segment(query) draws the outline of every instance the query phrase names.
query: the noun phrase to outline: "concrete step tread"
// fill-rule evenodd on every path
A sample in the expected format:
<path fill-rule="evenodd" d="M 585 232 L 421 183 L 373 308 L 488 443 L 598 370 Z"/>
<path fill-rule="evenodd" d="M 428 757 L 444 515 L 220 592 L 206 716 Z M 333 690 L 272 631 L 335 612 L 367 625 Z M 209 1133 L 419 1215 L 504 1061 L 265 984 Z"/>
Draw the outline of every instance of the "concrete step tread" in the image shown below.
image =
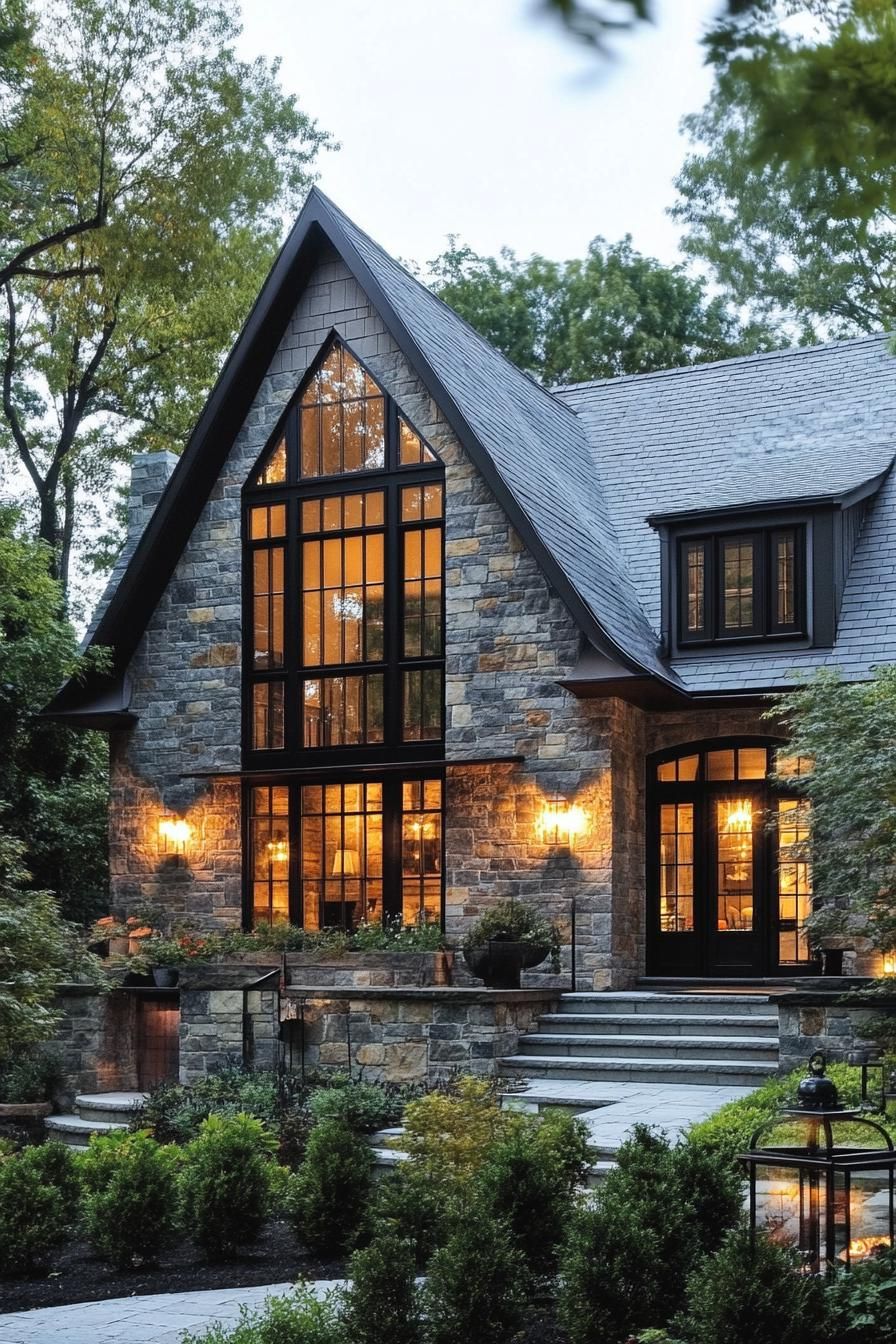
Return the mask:
<path fill-rule="evenodd" d="M 777 1034 L 779 1023 L 778 1015 L 747 1014 L 743 1015 L 727 1014 L 718 1015 L 696 1014 L 669 1014 L 627 1013 L 606 1014 L 569 1012 L 541 1014 L 538 1021 L 559 1025 L 567 1024 L 604 1024 L 636 1027 L 640 1030 L 649 1026 L 665 1027 L 676 1024 L 686 1025 L 696 1030 L 705 1027 L 722 1027 L 734 1024 L 747 1025 L 752 1029 L 773 1029 Z"/>
<path fill-rule="evenodd" d="M 127 1124 L 119 1122 L 85 1119 L 78 1115 L 70 1114 L 60 1114 L 47 1117 L 44 1124 L 47 1129 L 60 1132 L 89 1135 L 93 1133 L 104 1133 L 126 1129 Z"/>
<path fill-rule="evenodd" d="M 580 1068 L 587 1071 L 602 1070 L 617 1072 L 629 1072 L 635 1070 L 660 1074 L 671 1072 L 693 1072 L 732 1073 L 759 1076 L 767 1076 L 776 1071 L 777 1063 L 758 1061 L 733 1061 L 729 1059 L 711 1059 L 691 1060 L 644 1058 L 610 1059 L 588 1056 L 565 1055 L 561 1056 L 519 1054 L 499 1060 L 500 1066 L 516 1069 L 539 1068 Z"/>
<path fill-rule="evenodd" d="M 561 994 L 561 1002 L 591 1003 L 595 1004 L 629 1002 L 648 1004 L 653 1003 L 718 1005 L 764 1006 L 774 1002 L 771 996 L 765 994 L 709 993 L 667 993 L 642 990 L 566 992 Z"/>
<path fill-rule="evenodd" d="M 144 1104 L 150 1094 L 142 1092 L 126 1092 L 122 1091 L 97 1094 L 80 1094 L 75 1097 L 75 1105 L 78 1111 L 117 1112 L 135 1110 Z"/>
<path fill-rule="evenodd" d="M 580 1033 L 540 1032 L 519 1037 L 521 1045 L 527 1042 L 537 1042 L 541 1045 L 552 1044 L 627 1047 L 643 1046 L 654 1049 L 660 1047 L 671 1049 L 687 1048 L 737 1052 L 746 1049 L 759 1049 L 777 1055 L 779 1047 L 777 1040 L 766 1037 L 734 1037 L 687 1035 L 662 1036 L 613 1033 Z"/>

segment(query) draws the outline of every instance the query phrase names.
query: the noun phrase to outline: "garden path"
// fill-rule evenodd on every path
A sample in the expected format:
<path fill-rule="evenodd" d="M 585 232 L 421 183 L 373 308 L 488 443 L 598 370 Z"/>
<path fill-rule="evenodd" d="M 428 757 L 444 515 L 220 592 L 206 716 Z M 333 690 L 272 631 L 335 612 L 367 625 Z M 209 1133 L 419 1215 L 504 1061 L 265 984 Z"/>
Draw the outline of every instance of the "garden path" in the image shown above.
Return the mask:
<path fill-rule="evenodd" d="M 266 1297 L 288 1294 L 293 1284 L 281 1283 L 268 1286 L 120 1298 L 0 1315 L 0 1344 L 177 1344 L 185 1331 L 197 1332 L 215 1322 L 236 1323 L 242 1305 L 255 1309 L 262 1306 Z M 340 1281 L 320 1281 L 309 1286 L 320 1296 L 340 1285 Z"/>

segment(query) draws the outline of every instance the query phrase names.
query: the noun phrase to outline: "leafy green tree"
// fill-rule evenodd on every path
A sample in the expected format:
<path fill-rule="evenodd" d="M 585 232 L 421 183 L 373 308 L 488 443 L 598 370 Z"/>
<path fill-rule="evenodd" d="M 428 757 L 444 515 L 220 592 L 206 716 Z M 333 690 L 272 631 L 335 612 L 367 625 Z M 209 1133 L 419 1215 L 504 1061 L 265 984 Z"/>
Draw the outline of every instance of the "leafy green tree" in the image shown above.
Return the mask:
<path fill-rule="evenodd" d="M 18 535 L 16 511 L 0 508 L 0 808 L 4 827 L 24 844 L 35 885 L 55 892 L 66 917 L 85 922 L 106 907 L 108 883 L 107 834 L 107 747 L 100 734 L 79 732 L 39 719 L 38 714 L 60 684 L 78 668 L 78 654 L 73 628 L 60 614 L 60 584 L 51 577 L 48 546 Z"/>
<path fill-rule="evenodd" d="M 597 6 L 577 0 L 540 0 L 539 10 L 559 21 L 572 37 L 602 53 L 606 50 L 607 38 L 633 28 L 640 22 L 653 22 L 655 6 L 648 0 L 605 0 Z M 750 9 L 757 0 L 729 0 L 723 5 L 720 0 L 720 9 L 723 14 L 736 15 Z"/>
<path fill-rule="evenodd" d="M 292 212 L 310 184 L 309 168 L 328 138 L 279 87 L 277 62 L 239 60 L 233 47 L 240 30 L 232 4 L 188 0 L 49 0 L 36 22 L 16 0 L 4 27 L 20 34 L 0 62 L 0 143 L 9 147 L 0 169 L 0 352 L 2 363 L 0 442 L 28 482 L 36 532 L 52 549 L 54 570 L 67 589 L 72 552 L 80 537 L 102 518 L 114 463 L 126 460 L 134 449 L 181 448 L 208 388 L 272 261 L 285 213 Z"/>
<path fill-rule="evenodd" d="M 714 70 L 714 85 L 706 106 L 683 123 L 695 147 L 677 179 L 679 198 L 671 213 L 688 229 L 682 246 L 689 256 L 708 265 L 723 290 L 760 320 L 784 325 L 792 337 L 805 340 L 886 330 L 896 323 L 896 229 L 894 225 L 896 147 L 892 135 L 892 112 L 896 105 L 896 15 L 889 0 L 757 0 L 746 20 L 719 24 L 707 38 L 707 57 Z"/>
<path fill-rule="evenodd" d="M 879 668 L 870 682 L 847 683 L 837 671 L 823 670 L 778 700 L 772 712 L 785 723 L 790 740 L 787 756 L 813 762 L 810 773 L 787 779 L 788 787 L 808 797 L 812 837 L 811 852 L 814 885 L 821 908 L 808 921 L 811 937 L 840 932 L 865 933 L 884 951 L 896 946 L 896 693 L 896 667 Z"/>
<path fill-rule="evenodd" d="M 558 263 L 536 255 L 522 261 L 508 248 L 498 258 L 481 256 L 451 238 L 449 249 L 430 264 L 433 289 L 452 307 L 515 364 L 547 384 L 645 372 L 771 348 L 775 341 L 759 323 L 744 327 L 721 297 L 708 298 L 702 282 L 687 275 L 681 266 L 667 267 L 636 252 L 628 236 L 616 244 L 595 238 L 585 258 Z"/>

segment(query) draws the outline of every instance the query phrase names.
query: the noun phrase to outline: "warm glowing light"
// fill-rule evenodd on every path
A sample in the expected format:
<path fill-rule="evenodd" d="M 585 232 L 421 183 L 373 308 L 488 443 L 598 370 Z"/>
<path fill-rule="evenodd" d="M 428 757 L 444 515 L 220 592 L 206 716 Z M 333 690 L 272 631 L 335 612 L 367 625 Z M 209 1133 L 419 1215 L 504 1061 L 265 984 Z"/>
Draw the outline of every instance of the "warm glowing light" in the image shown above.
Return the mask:
<path fill-rule="evenodd" d="M 587 819 L 584 811 L 579 805 L 570 805 L 562 795 L 554 794 L 546 803 L 540 814 L 537 827 L 540 838 L 545 844 L 572 846 L 576 837 L 583 833 L 587 827 Z"/>
<path fill-rule="evenodd" d="M 883 955 L 883 961 L 882 970 L 884 975 L 896 975 L 896 951 L 889 951 Z"/>
<path fill-rule="evenodd" d="M 729 832 L 752 832 L 752 806 L 750 800 L 739 800 L 729 805 L 725 822 L 725 829 Z"/>
<path fill-rule="evenodd" d="M 191 834 L 191 827 L 185 819 L 176 816 L 162 818 L 159 822 L 159 834 L 165 841 L 168 848 L 176 852 L 183 852 Z"/>
<path fill-rule="evenodd" d="M 891 1247 L 889 1236 L 878 1235 L 857 1238 L 850 1241 L 848 1249 L 839 1252 L 838 1259 L 845 1261 L 849 1258 L 853 1259 L 869 1256 L 879 1249 Z"/>
<path fill-rule="evenodd" d="M 284 839 L 277 839 L 269 842 L 267 846 L 270 861 L 274 863 L 284 863 L 288 861 L 289 855 L 289 847 L 288 842 Z"/>
<path fill-rule="evenodd" d="M 337 849 L 335 853 L 332 871 L 332 876 L 355 877 L 360 875 L 360 856 L 357 850 L 351 849 Z"/>

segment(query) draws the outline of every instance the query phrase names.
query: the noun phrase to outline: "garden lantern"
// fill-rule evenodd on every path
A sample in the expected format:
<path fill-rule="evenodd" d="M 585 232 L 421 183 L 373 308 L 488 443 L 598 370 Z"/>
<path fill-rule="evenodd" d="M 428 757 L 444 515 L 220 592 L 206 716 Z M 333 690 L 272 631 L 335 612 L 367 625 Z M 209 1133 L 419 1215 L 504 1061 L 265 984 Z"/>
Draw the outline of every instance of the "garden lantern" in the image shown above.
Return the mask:
<path fill-rule="evenodd" d="M 775 1241 L 799 1249 L 806 1273 L 832 1273 L 894 1244 L 894 1175 L 896 1152 L 886 1131 L 863 1111 L 840 1106 L 834 1082 L 825 1077 L 825 1057 L 819 1053 L 811 1057 L 808 1076 L 800 1083 L 796 1103 L 787 1106 L 754 1133 L 749 1152 L 740 1156 L 749 1174 L 751 1232 L 764 1231 Z"/>

